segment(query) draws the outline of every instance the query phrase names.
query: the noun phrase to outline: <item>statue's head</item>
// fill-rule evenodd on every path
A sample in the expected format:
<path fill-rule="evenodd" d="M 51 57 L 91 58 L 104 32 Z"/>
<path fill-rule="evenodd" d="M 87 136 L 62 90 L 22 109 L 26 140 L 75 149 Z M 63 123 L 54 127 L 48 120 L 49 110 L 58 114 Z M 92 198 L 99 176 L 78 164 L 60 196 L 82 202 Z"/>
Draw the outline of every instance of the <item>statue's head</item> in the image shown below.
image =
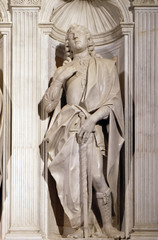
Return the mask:
<path fill-rule="evenodd" d="M 73 55 L 74 53 L 78 53 L 83 51 L 88 48 L 90 56 L 91 55 L 95 55 L 94 44 L 92 37 L 89 31 L 86 27 L 80 25 L 74 24 L 72 25 L 71 25 L 67 32 L 66 37 L 65 44 L 65 48 L 67 56 L 67 58 L 72 59 L 73 59 Z"/>

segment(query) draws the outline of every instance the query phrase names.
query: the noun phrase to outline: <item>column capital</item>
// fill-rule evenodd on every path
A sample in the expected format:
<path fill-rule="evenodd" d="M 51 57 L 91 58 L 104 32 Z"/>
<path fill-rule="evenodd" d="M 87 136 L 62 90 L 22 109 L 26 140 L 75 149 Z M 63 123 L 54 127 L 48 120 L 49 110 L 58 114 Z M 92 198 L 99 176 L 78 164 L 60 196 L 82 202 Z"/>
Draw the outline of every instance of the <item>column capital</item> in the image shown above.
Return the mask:
<path fill-rule="evenodd" d="M 158 6 L 158 0 L 133 0 L 132 3 L 133 1 L 132 5 L 135 7 L 151 7 Z"/>
<path fill-rule="evenodd" d="M 41 7 L 41 0 L 10 0 L 9 4 L 11 8 L 12 7 Z"/>

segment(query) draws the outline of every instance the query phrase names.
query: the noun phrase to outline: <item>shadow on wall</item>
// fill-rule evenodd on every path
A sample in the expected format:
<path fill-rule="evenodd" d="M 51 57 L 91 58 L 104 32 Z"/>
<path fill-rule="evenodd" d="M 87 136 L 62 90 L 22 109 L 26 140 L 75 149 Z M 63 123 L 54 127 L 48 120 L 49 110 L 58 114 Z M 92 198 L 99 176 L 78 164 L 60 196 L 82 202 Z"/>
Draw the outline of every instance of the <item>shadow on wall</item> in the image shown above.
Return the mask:
<path fill-rule="evenodd" d="M 65 58 L 65 45 L 61 44 L 59 44 L 56 48 L 56 58 L 55 56 L 56 66 L 57 68 L 63 65 L 63 62 Z"/>

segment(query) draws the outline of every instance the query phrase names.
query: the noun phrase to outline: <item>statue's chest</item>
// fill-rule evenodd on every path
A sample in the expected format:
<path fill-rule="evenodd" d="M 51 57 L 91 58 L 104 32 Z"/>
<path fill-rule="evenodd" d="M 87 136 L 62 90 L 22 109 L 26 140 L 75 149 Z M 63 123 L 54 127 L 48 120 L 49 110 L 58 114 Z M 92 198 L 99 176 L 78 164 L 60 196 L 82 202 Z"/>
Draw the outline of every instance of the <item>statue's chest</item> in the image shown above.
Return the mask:
<path fill-rule="evenodd" d="M 78 66 L 76 74 L 67 81 L 66 86 L 66 95 L 67 103 L 71 105 L 79 105 L 80 103 L 83 99 L 86 91 L 87 81 L 87 64 L 82 65 Z"/>

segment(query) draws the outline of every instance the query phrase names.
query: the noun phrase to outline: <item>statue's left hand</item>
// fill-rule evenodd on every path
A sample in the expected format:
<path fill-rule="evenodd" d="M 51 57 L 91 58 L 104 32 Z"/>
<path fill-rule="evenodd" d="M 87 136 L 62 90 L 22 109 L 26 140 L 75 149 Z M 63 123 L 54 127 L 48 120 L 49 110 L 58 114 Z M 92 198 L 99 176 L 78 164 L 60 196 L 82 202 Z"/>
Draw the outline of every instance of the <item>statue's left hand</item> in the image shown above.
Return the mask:
<path fill-rule="evenodd" d="M 77 136 L 78 142 L 79 144 L 84 143 L 86 143 L 88 140 L 91 132 L 92 133 L 94 131 L 95 125 L 96 123 L 93 118 L 92 115 L 88 117 L 83 124 L 80 129 Z"/>

